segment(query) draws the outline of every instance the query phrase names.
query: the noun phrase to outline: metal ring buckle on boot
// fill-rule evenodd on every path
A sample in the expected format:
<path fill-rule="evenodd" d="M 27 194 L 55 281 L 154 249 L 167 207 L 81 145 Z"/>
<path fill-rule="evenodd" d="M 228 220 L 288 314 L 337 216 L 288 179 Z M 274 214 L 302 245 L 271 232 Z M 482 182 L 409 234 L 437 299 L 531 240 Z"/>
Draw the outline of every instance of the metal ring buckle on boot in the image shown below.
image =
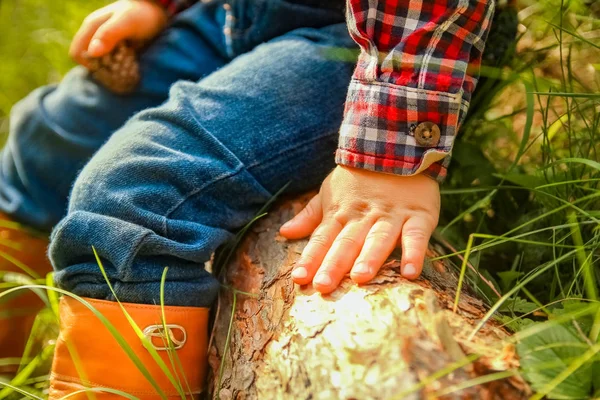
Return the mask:
<path fill-rule="evenodd" d="M 165 324 L 167 325 L 158 324 L 147 326 L 143 331 L 144 335 L 150 342 L 156 350 L 169 350 L 168 342 L 172 343 L 172 349 L 177 350 L 181 349 L 185 344 L 187 340 L 187 335 L 186 331 L 182 326 L 175 324 Z M 157 346 L 152 339 L 157 337 L 160 338 L 164 344 L 163 346 Z M 173 331 L 174 329 L 179 330 L 183 335 L 183 339 L 177 339 Z M 165 328 L 167 329 L 169 341 L 166 340 L 166 336 L 164 332 Z"/>

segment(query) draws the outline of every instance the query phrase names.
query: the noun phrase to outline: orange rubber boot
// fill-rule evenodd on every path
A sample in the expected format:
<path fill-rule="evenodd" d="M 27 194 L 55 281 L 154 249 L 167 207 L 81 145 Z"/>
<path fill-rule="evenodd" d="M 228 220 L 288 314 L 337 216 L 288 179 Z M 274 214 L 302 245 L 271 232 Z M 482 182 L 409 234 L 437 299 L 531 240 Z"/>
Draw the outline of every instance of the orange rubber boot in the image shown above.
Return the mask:
<path fill-rule="evenodd" d="M 3 282 L 2 275 L 6 272 L 17 272 L 35 278 L 43 278 L 52 268 L 47 258 L 46 253 L 48 243 L 47 239 L 28 230 L 0 212 L 0 282 Z M 29 290 L 23 290 L 10 295 L 10 300 L 0 298 L 0 358 L 15 357 L 21 357 L 36 315 L 45 306 L 40 298 Z M 15 367 L 2 368 L 0 372 L 11 372 Z M 31 274 L 20 268 L 18 264 L 29 270 Z"/>
<path fill-rule="evenodd" d="M 144 376 L 97 316 L 81 302 L 64 296 L 60 304 L 61 331 L 56 346 L 51 375 L 49 400 L 58 400 L 68 395 L 71 400 L 114 400 L 125 398 L 114 391 L 124 392 L 143 400 L 153 400 L 161 398 L 154 386 Z M 165 321 L 173 350 L 167 351 L 160 306 L 122 303 L 128 313 L 155 348 L 174 378 L 188 399 L 196 399 L 202 391 L 207 365 L 208 329 L 209 310 L 205 308 L 164 306 Z M 87 302 L 99 311 L 119 332 L 151 376 L 155 383 L 169 399 L 181 398 L 179 392 L 160 368 L 133 329 L 117 302 L 84 298 Z M 168 358 L 171 352 L 173 361 Z"/>

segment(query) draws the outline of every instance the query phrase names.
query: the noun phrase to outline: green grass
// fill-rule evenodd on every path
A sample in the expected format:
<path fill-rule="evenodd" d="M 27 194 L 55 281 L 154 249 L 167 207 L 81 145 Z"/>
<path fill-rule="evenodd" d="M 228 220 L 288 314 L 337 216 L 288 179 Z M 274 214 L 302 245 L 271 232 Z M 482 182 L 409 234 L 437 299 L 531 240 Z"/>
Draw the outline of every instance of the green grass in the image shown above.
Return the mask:
<path fill-rule="evenodd" d="M 490 312 L 472 331 L 473 336 L 487 319 L 495 318 L 515 333 L 512 338 L 521 357 L 521 369 L 480 379 L 500 379 L 511 374 L 519 374 L 530 381 L 537 393 L 534 398 L 600 398 L 600 305 L 598 301 L 600 276 L 600 66 L 600 7 L 592 1 L 524 0 L 521 5 L 521 25 L 517 56 L 511 57 L 504 68 L 484 67 L 479 93 L 474 97 L 469 120 L 464 126 L 455 147 L 451 172 L 443 191 L 443 210 L 434 241 L 446 247 L 447 254 L 438 258 L 451 258 L 460 268 L 461 284 L 470 284 L 490 306 Z M 58 80 L 72 65 L 66 55 L 70 39 L 85 15 L 103 2 L 4 0 L 0 5 L 0 105 L 0 133 L 8 130 L 7 116 L 13 104 L 37 86 Z M 57 294 L 50 281 L 25 273 L 0 275 L 0 289 L 34 286 L 49 305 L 38 317 L 26 358 L 17 378 L 0 377 L 0 398 L 43 397 L 56 327 Z M 232 252 L 221 253 L 223 265 Z M 447 393 L 458 388 L 443 388 L 442 395 Z M 430 378 L 439 379 L 448 370 Z M 465 385 L 482 383 L 476 380 Z"/>
<path fill-rule="evenodd" d="M 442 219 L 437 235 L 461 251 L 439 258 L 462 256 L 461 278 L 477 289 L 492 307 L 484 320 L 478 323 L 472 334 L 476 333 L 487 319 L 497 318 L 518 334 L 513 337 L 521 358 L 521 373 L 538 393 L 534 398 L 591 398 L 600 396 L 599 352 L 600 308 L 598 301 L 598 283 L 600 279 L 600 166 L 598 162 L 600 114 L 600 73 L 588 60 L 598 59 L 598 39 L 588 39 L 599 26 L 598 21 L 584 18 L 590 11 L 583 2 L 554 2 L 530 2 L 521 13 L 534 12 L 521 23 L 528 28 L 521 39 L 519 54 L 502 73 L 504 81 L 492 95 L 488 106 L 466 124 L 455 148 L 454 168 L 444 191 Z M 568 352 L 548 352 L 546 347 L 553 343 L 570 348 Z M 564 368 L 547 368 L 547 362 L 562 364 Z M 494 291 L 482 281 L 482 276 L 494 285 Z"/>
<path fill-rule="evenodd" d="M 7 117 L 13 104 L 28 94 L 34 88 L 50 83 L 58 82 L 63 74 L 74 65 L 67 55 L 68 47 L 73 36 L 85 16 L 95 9 L 109 2 L 106 0 L 66 1 L 20 0 L 2 0 L 0 4 L 0 53 L 2 57 L 0 64 L 0 133 L 6 134 L 8 130 Z"/>

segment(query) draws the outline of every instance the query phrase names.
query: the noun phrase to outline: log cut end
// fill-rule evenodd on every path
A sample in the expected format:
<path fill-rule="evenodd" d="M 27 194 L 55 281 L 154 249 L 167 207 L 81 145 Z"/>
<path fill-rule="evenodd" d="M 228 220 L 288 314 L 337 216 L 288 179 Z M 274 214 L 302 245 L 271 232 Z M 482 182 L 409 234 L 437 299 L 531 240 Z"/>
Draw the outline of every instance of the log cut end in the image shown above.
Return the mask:
<path fill-rule="evenodd" d="M 456 273 L 442 262 L 428 263 L 421 278 L 415 282 L 401 278 L 398 260 L 390 259 L 374 280 L 367 285 L 357 286 L 348 277 L 332 295 L 323 296 L 310 287 L 299 287 L 293 284 L 289 274 L 307 241 L 286 241 L 278 235 L 279 226 L 300 209 L 306 199 L 299 199 L 285 204 L 257 224 L 239 249 L 235 260 L 227 267 L 226 286 L 221 293 L 210 352 L 211 377 L 209 385 L 214 398 L 225 399 L 422 399 L 431 398 L 462 399 L 525 399 L 530 390 L 519 377 L 509 375 L 518 365 L 514 347 L 507 342 L 508 333 L 493 321 L 489 322 L 470 339 L 471 333 L 487 310 L 483 302 L 467 291 L 462 292 L 457 313 L 452 311 L 457 283 Z M 485 383 L 480 381 L 485 376 L 504 378 Z"/>

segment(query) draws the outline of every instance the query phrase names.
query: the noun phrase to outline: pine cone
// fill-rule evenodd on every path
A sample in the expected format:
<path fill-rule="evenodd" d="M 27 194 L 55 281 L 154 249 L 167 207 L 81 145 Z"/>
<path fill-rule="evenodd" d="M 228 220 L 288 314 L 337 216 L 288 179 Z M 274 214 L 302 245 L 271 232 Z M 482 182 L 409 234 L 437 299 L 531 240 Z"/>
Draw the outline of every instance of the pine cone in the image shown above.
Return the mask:
<path fill-rule="evenodd" d="M 119 43 L 112 52 L 104 56 L 97 58 L 90 58 L 89 63 L 89 68 L 94 79 L 99 83 L 109 90 L 117 94 L 127 94 L 133 92 L 139 83 L 140 77 L 139 66 L 135 50 L 129 45 L 125 43 Z"/>

